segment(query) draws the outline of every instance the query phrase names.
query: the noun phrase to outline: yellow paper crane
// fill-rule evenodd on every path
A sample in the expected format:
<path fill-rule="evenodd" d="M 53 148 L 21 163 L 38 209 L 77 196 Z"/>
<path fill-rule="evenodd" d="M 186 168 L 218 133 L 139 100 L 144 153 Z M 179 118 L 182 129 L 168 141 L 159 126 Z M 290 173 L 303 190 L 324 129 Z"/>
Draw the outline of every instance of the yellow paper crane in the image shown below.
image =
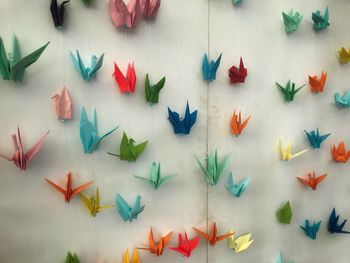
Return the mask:
<path fill-rule="evenodd" d="M 342 63 L 346 63 L 350 62 L 350 49 L 348 50 L 343 47 L 338 51 L 339 57 L 339 61 Z"/>
<path fill-rule="evenodd" d="M 306 149 L 299 152 L 295 154 L 292 153 L 292 145 L 290 143 L 285 146 L 283 144 L 280 139 L 279 141 L 279 147 L 281 154 L 282 160 L 284 161 L 288 161 L 308 151 L 310 149 Z"/>
<path fill-rule="evenodd" d="M 231 228 L 229 232 L 232 235 L 228 237 L 228 246 L 233 249 L 236 253 L 239 253 L 245 250 L 251 245 L 254 240 L 255 239 L 250 240 L 252 234 L 251 233 L 237 237 L 235 239 L 234 232 Z"/>
<path fill-rule="evenodd" d="M 127 249 L 124 254 L 123 259 L 123 263 L 141 263 L 141 262 L 137 249 L 134 249 L 132 259 L 130 262 L 129 253 L 128 249 Z"/>
<path fill-rule="evenodd" d="M 80 197 L 82 201 L 90 212 L 90 215 L 95 217 L 97 213 L 105 209 L 111 208 L 115 206 L 113 205 L 106 205 L 100 206 L 100 199 L 99 194 L 99 190 L 97 187 L 95 196 L 91 196 L 90 198 L 87 197 L 82 194 L 80 194 Z"/>

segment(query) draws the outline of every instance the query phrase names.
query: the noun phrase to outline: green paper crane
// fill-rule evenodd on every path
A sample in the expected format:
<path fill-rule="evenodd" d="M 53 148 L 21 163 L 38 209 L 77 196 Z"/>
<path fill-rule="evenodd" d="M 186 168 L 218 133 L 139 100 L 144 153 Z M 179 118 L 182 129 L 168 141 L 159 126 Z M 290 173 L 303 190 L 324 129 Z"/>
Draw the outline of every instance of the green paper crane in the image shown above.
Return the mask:
<path fill-rule="evenodd" d="M 123 135 L 122 140 L 120 146 L 120 155 L 108 152 L 108 154 L 119 157 L 122 160 L 126 160 L 130 162 L 132 162 L 136 161 L 139 156 L 143 153 L 147 145 L 148 141 L 146 141 L 140 144 L 134 145 L 135 140 L 132 138 L 128 138 L 125 132 L 123 132 Z"/>
<path fill-rule="evenodd" d="M 214 154 L 208 154 L 207 159 L 206 157 L 207 162 L 207 166 L 206 167 L 201 163 L 197 157 L 196 158 L 197 161 L 201 169 L 206 180 L 209 185 L 213 186 L 217 184 L 219 179 L 223 173 L 224 173 L 228 166 L 230 162 L 230 155 L 226 156 L 220 163 L 218 160 L 218 156 L 217 151 L 216 149 Z"/>
<path fill-rule="evenodd" d="M 83 3 L 87 6 L 91 5 L 94 1 L 95 0 L 82 0 Z"/>
<path fill-rule="evenodd" d="M 75 253 L 73 255 L 69 252 L 68 252 L 65 262 L 66 263 L 79 263 L 79 260 Z"/>
<path fill-rule="evenodd" d="M 313 29 L 316 31 L 319 31 L 325 29 L 330 25 L 329 20 L 329 14 L 328 5 L 325 11 L 323 17 L 320 11 L 313 12 L 312 15 L 312 19 L 314 23 L 313 25 Z"/>
<path fill-rule="evenodd" d="M 276 84 L 280 90 L 283 94 L 286 101 L 289 102 L 293 101 L 296 93 L 300 90 L 305 86 L 305 84 L 296 89 L 295 88 L 295 83 L 294 83 L 289 80 L 286 85 L 285 87 L 281 86 L 280 84 L 276 82 Z"/>
<path fill-rule="evenodd" d="M 27 67 L 28 67 L 37 61 L 43 52 L 50 42 L 47 43 L 43 46 L 26 56 L 22 57 L 19 46 L 17 38 L 15 35 L 13 35 L 12 52 L 7 55 L 2 38 L 0 36 L 0 73 L 3 79 L 6 80 L 22 81 L 24 73 Z"/>
<path fill-rule="evenodd" d="M 150 179 L 149 179 L 135 175 L 133 175 L 134 177 L 150 184 L 155 190 L 159 188 L 163 183 L 175 177 L 177 175 L 173 174 L 174 175 L 161 176 L 160 167 L 160 162 L 157 166 L 156 162 L 153 162 L 152 165 Z"/>
<path fill-rule="evenodd" d="M 232 1 L 234 5 L 238 5 L 242 3 L 242 0 L 232 0 Z"/>
<path fill-rule="evenodd" d="M 284 206 L 277 210 L 277 217 L 279 222 L 283 224 L 290 224 L 292 216 L 292 211 L 291 206 L 289 201 L 287 202 L 286 202 Z"/>
<path fill-rule="evenodd" d="M 164 87 L 166 79 L 164 76 L 157 84 L 153 85 L 151 85 L 149 80 L 149 76 L 150 75 L 146 74 L 145 85 L 146 101 L 148 102 L 152 105 L 159 102 L 159 94 L 160 90 Z"/>
<path fill-rule="evenodd" d="M 296 12 L 294 13 L 292 9 L 288 14 L 284 12 L 282 12 L 283 20 L 285 26 L 285 30 L 287 33 L 291 33 L 297 30 L 300 24 L 302 19 L 302 15 L 300 13 Z"/>

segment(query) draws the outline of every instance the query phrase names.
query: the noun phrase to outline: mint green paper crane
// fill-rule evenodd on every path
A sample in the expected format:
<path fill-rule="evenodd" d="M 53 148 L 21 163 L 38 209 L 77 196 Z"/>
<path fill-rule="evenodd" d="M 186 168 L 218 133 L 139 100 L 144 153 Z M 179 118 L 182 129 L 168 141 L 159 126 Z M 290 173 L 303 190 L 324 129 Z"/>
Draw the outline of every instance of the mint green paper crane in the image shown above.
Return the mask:
<path fill-rule="evenodd" d="M 43 46 L 26 56 L 22 57 L 19 46 L 17 38 L 14 34 L 13 36 L 12 45 L 12 52 L 7 55 L 2 38 L 0 36 L 0 73 L 3 79 L 6 80 L 22 81 L 24 73 L 27 67 L 28 67 L 37 61 L 43 52 L 50 42 L 47 43 Z"/>
<path fill-rule="evenodd" d="M 153 162 L 152 165 L 150 178 L 149 179 L 135 175 L 133 175 L 134 177 L 143 181 L 150 184 L 155 190 L 159 188 L 163 183 L 168 181 L 176 176 L 176 174 L 164 176 L 161 176 L 160 168 L 160 164 L 159 162 L 158 166 L 156 162 Z"/>
<path fill-rule="evenodd" d="M 132 162 L 136 161 L 139 156 L 143 153 L 147 145 L 148 141 L 135 145 L 134 144 L 135 140 L 132 138 L 128 138 L 125 132 L 123 132 L 123 135 L 122 140 L 120 146 L 120 155 L 108 152 L 108 154 L 119 157 L 122 160 L 126 160 L 130 162 Z"/>
<path fill-rule="evenodd" d="M 286 101 L 289 102 L 293 101 L 296 93 L 300 90 L 305 86 L 305 84 L 296 89 L 295 88 L 295 83 L 294 83 L 289 80 L 286 85 L 285 87 L 281 86 L 280 84 L 276 82 L 276 84 L 280 90 L 283 94 Z"/>
<path fill-rule="evenodd" d="M 287 33 L 291 33 L 296 31 L 298 28 L 300 24 L 302 19 L 302 15 L 300 13 L 296 12 L 294 13 L 292 9 L 288 14 L 284 12 L 282 12 L 283 20 L 285 26 L 285 30 Z"/>
<path fill-rule="evenodd" d="M 250 180 L 250 177 L 245 178 L 245 179 L 238 183 L 234 181 L 234 177 L 232 173 L 233 172 L 230 172 L 225 188 L 235 197 L 240 197 L 247 188 L 249 184 Z"/>
<path fill-rule="evenodd" d="M 146 74 L 145 85 L 146 101 L 150 103 L 148 104 L 154 105 L 152 104 L 158 103 L 159 99 L 159 94 L 161 90 L 164 87 L 166 79 L 164 76 L 157 84 L 151 85 L 149 80 L 149 76 L 150 75 Z"/>
<path fill-rule="evenodd" d="M 197 161 L 201 169 L 206 180 L 209 185 L 213 186 L 217 184 L 220 177 L 225 171 L 227 168 L 230 162 L 230 155 L 227 155 L 220 163 L 218 160 L 218 156 L 217 151 L 216 149 L 214 154 L 208 154 L 206 159 L 207 163 L 206 167 L 201 163 L 197 157 L 196 158 Z"/>
<path fill-rule="evenodd" d="M 312 13 L 312 19 L 314 23 L 313 25 L 313 29 L 316 31 L 319 31 L 325 29 L 330 25 L 329 20 L 329 10 L 327 5 L 325 12 L 323 16 L 319 10 L 315 12 Z"/>
<path fill-rule="evenodd" d="M 66 263 L 79 263 L 79 260 L 75 253 L 73 254 L 70 253 L 72 252 L 68 252 L 65 262 Z"/>
<path fill-rule="evenodd" d="M 284 206 L 277 210 L 277 217 L 279 222 L 283 224 L 290 224 L 292 216 L 292 209 L 289 201 L 287 202 L 286 202 Z"/>

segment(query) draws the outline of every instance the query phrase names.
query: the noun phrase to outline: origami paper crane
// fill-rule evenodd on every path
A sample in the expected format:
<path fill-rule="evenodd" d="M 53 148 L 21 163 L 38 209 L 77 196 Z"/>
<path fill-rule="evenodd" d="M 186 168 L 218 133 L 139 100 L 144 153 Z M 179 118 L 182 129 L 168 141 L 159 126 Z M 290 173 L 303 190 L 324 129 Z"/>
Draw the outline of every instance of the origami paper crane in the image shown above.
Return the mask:
<path fill-rule="evenodd" d="M 72 118 L 72 103 L 70 95 L 68 89 L 64 86 L 60 92 L 55 94 L 52 98 L 54 100 L 57 119 L 63 121 L 71 120 Z"/>
<path fill-rule="evenodd" d="M 207 159 L 207 163 L 206 167 L 201 163 L 197 157 L 196 158 L 197 161 L 208 184 L 212 186 L 216 185 L 217 184 L 220 177 L 225 171 L 227 168 L 230 162 L 230 155 L 226 156 L 220 163 L 218 160 L 218 156 L 217 151 L 216 149 L 214 154 L 208 154 Z"/>
<path fill-rule="evenodd" d="M 331 134 L 332 133 L 323 134 L 325 135 L 320 135 L 319 130 L 317 127 L 317 131 L 313 130 L 309 132 L 308 133 L 305 129 L 304 131 L 307 137 L 311 147 L 315 149 L 319 149 L 321 145 L 322 142 L 328 138 Z"/>
<path fill-rule="evenodd" d="M 348 151 L 346 151 L 344 142 L 342 141 L 338 144 L 337 148 L 334 144 L 332 147 L 332 157 L 334 161 L 341 163 L 346 163 L 350 157 L 350 150 Z"/>
<path fill-rule="evenodd" d="M 303 154 L 309 150 L 307 149 L 303 150 L 294 154 L 292 152 L 292 145 L 290 143 L 285 147 L 281 141 L 280 139 L 279 142 L 279 147 L 281 155 L 282 160 L 285 161 L 290 161 L 290 160 L 299 156 Z"/>
<path fill-rule="evenodd" d="M 285 30 L 287 33 L 291 33 L 296 31 L 298 28 L 300 24 L 302 19 L 302 15 L 300 13 L 296 12 L 294 13 L 292 9 L 289 13 L 282 12 L 283 20 L 285 26 Z"/>
<path fill-rule="evenodd" d="M 132 65 L 128 64 L 128 67 L 126 76 L 123 75 L 116 63 L 114 63 L 114 71 L 113 75 L 117 84 L 118 84 L 119 88 L 122 93 L 134 93 L 135 91 L 136 79 L 136 75 L 134 66 L 134 62 Z"/>
<path fill-rule="evenodd" d="M 150 184 L 153 188 L 154 189 L 158 189 L 163 183 L 168 181 L 176 176 L 175 174 L 171 175 L 163 176 L 162 178 L 160 171 L 160 162 L 157 166 L 156 162 L 153 162 L 152 165 L 150 178 L 149 179 L 135 175 L 133 175 L 134 177 L 143 181 Z"/>
<path fill-rule="evenodd" d="M 282 256 L 282 254 L 280 253 L 277 259 L 276 263 L 286 263 L 288 262 L 284 262 Z M 289 262 L 292 263 L 294 262 Z"/>
<path fill-rule="evenodd" d="M 316 177 L 315 172 L 314 170 L 312 173 L 309 173 L 305 176 L 301 176 L 296 178 L 300 181 L 300 182 L 309 187 L 313 190 L 316 190 L 318 184 L 320 183 L 326 178 L 327 174 L 319 175 L 321 176 Z"/>
<path fill-rule="evenodd" d="M 66 263 L 79 263 L 79 260 L 76 254 L 74 254 L 76 253 L 72 254 L 69 252 L 68 252 L 65 262 Z"/>
<path fill-rule="evenodd" d="M 150 103 L 152 105 L 159 102 L 159 93 L 164 86 L 165 84 L 166 78 L 164 77 L 157 83 L 153 85 L 151 85 L 149 80 L 149 76 L 150 75 L 146 74 L 145 87 L 146 101 Z"/>
<path fill-rule="evenodd" d="M 309 221 L 310 220 L 305 220 L 304 225 L 305 226 L 298 226 L 305 232 L 306 236 L 307 236 L 313 240 L 315 240 L 317 236 L 317 231 L 318 233 L 321 223 L 321 221 L 317 222 L 317 224 L 314 220 L 314 223 L 311 225 Z"/>
<path fill-rule="evenodd" d="M 23 146 L 19 128 L 18 126 L 17 131 L 17 136 L 16 134 L 12 134 L 12 138 L 14 147 L 14 152 L 12 156 L 13 157 L 10 157 L 0 154 L 0 157 L 12 162 L 22 171 L 27 169 L 28 164 L 39 151 L 47 136 L 49 132 L 49 131 L 36 142 L 29 150 L 25 152 Z"/>
<path fill-rule="evenodd" d="M 216 61 L 212 60 L 210 62 L 206 53 L 204 56 L 202 69 L 203 75 L 204 80 L 211 81 L 216 79 L 216 73 L 221 61 L 222 54 L 222 52 Z"/>
<path fill-rule="evenodd" d="M 109 3 L 109 13 L 113 23 L 117 28 L 131 28 L 135 27 L 139 19 L 142 12 L 140 2 L 140 0 L 129 0 L 128 4 L 126 5 L 123 0 L 110 0 Z"/>
<path fill-rule="evenodd" d="M 192 239 L 188 239 L 187 233 L 185 231 L 184 234 L 184 240 L 181 233 L 178 236 L 178 246 L 176 247 L 169 247 L 170 250 L 176 251 L 181 254 L 185 257 L 190 257 L 193 250 L 196 249 L 199 243 L 200 239 L 199 237 L 196 237 Z"/>
<path fill-rule="evenodd" d="M 289 201 L 288 200 L 281 208 L 277 210 L 277 217 L 279 222 L 283 224 L 290 224 L 292 216 L 292 211 L 291 206 Z"/>
<path fill-rule="evenodd" d="M 148 141 L 135 145 L 134 144 L 135 140 L 132 138 L 128 138 L 125 132 L 123 132 L 123 135 L 122 140 L 120 146 L 120 155 L 108 152 L 108 154 L 119 157 L 122 160 L 126 160 L 130 162 L 132 162 L 136 161 L 139 156 L 143 153 L 147 145 Z"/>
<path fill-rule="evenodd" d="M 316 75 L 312 76 L 309 76 L 309 82 L 310 88 L 312 92 L 317 93 L 323 92 L 326 80 L 327 80 L 327 72 L 322 71 L 320 78 L 319 80 Z"/>
<path fill-rule="evenodd" d="M 137 249 L 134 249 L 132 259 L 130 262 L 129 252 L 128 249 L 127 249 L 124 254 L 123 259 L 123 263 L 141 263 L 141 260 L 139 256 L 138 251 Z"/>
<path fill-rule="evenodd" d="M 339 61 L 344 64 L 350 62 L 350 48 L 348 51 L 346 48 L 342 47 L 338 52 L 339 57 Z"/>
<path fill-rule="evenodd" d="M 95 0 L 82 0 L 82 1 L 86 6 L 90 6 L 94 1 Z"/>
<path fill-rule="evenodd" d="M 232 1 L 234 5 L 238 5 L 242 3 L 242 0 L 232 0 Z"/>
<path fill-rule="evenodd" d="M 244 62 L 243 64 L 242 56 L 240 59 L 240 63 L 239 68 L 233 65 L 229 70 L 229 76 L 231 85 L 232 84 L 240 83 L 244 83 L 248 73 L 247 70 L 248 69 L 244 67 Z"/>
<path fill-rule="evenodd" d="M 251 115 L 249 115 L 247 119 L 242 123 L 241 112 L 240 110 L 238 115 L 237 116 L 235 109 L 234 112 L 232 116 L 231 123 L 231 133 L 237 136 L 239 136 L 242 132 L 243 130 L 247 125 L 251 117 Z"/>
<path fill-rule="evenodd" d="M 340 215 L 338 215 L 337 216 L 336 211 L 334 207 L 329 218 L 328 225 L 328 231 L 333 234 L 336 233 L 343 233 L 350 234 L 350 232 L 348 231 L 344 231 L 343 229 L 347 221 L 348 220 L 345 220 L 341 223 L 340 224 L 338 223 Z"/>
<path fill-rule="evenodd" d="M 166 235 L 160 238 L 161 239 L 157 242 L 154 241 L 154 238 L 152 228 L 150 229 L 149 238 L 149 247 L 147 248 L 137 248 L 139 249 L 151 251 L 149 252 L 156 255 L 157 256 L 161 256 L 164 250 L 164 249 L 169 242 L 171 238 L 172 234 L 172 231 L 170 232 Z"/>
<path fill-rule="evenodd" d="M 182 119 L 177 112 L 173 111 L 168 107 L 168 119 L 172 125 L 173 126 L 173 130 L 175 134 L 185 135 L 190 133 L 192 126 L 195 124 L 197 116 L 197 110 L 190 112 L 189 105 L 188 101 L 187 101 L 185 113 L 185 115 Z"/>
<path fill-rule="evenodd" d="M 329 13 L 328 6 L 327 6 L 325 11 L 323 16 L 320 11 L 313 12 L 312 15 L 312 19 L 314 23 L 313 25 L 313 29 L 316 31 L 319 31 L 325 29 L 330 25 L 329 22 Z"/>
<path fill-rule="evenodd" d="M 335 96 L 335 103 L 339 106 L 343 108 L 349 108 L 350 106 L 350 91 L 347 91 L 341 96 L 337 91 L 334 96 Z"/>
<path fill-rule="evenodd" d="M 65 6 L 67 4 L 71 1 L 70 0 L 66 1 L 62 1 L 60 5 L 58 5 L 57 0 L 51 0 L 50 10 L 53 21 L 56 28 L 62 28 L 64 20 Z"/>
<path fill-rule="evenodd" d="M 91 61 L 90 66 L 86 68 L 82 60 L 78 51 L 77 49 L 76 52 L 76 57 L 70 50 L 70 55 L 72 59 L 74 65 L 76 69 L 80 74 L 83 78 L 84 80 L 88 81 L 96 77 L 97 72 L 102 66 L 104 56 L 104 52 L 99 58 L 94 55 L 91 57 Z"/>
<path fill-rule="evenodd" d="M 102 211 L 103 210 L 108 209 L 114 207 L 114 205 L 100 205 L 100 201 L 99 190 L 97 187 L 96 190 L 95 196 L 87 197 L 81 193 L 79 195 L 82 201 L 89 211 L 91 216 L 95 217 L 97 213 Z"/>
<path fill-rule="evenodd" d="M 100 137 L 98 133 L 97 118 L 96 113 L 96 109 L 94 109 L 93 116 L 93 122 L 89 121 L 84 107 L 82 107 L 82 109 L 80 121 L 80 138 L 83 146 L 84 152 L 85 153 L 91 153 L 98 149 L 100 142 L 105 138 L 116 130 L 119 126 L 111 130 Z"/>
<path fill-rule="evenodd" d="M 93 183 L 95 181 L 90 181 L 82 185 L 81 185 L 74 189 L 72 187 L 72 173 L 70 172 L 65 176 L 67 176 L 67 180 L 65 189 L 54 183 L 50 180 L 45 178 L 46 181 L 57 190 L 63 194 L 66 203 L 69 203 L 72 198 L 81 192 Z"/>
<path fill-rule="evenodd" d="M 145 18 L 152 19 L 157 15 L 161 2 L 161 0 L 141 0 L 141 7 L 142 13 Z"/>
<path fill-rule="evenodd" d="M 289 80 L 286 85 L 285 87 L 281 86 L 280 84 L 276 82 L 276 84 L 284 96 L 285 100 L 288 102 L 290 102 L 294 100 L 295 94 L 305 86 L 305 84 L 296 89 L 295 88 L 295 83 L 294 83 Z"/>
<path fill-rule="evenodd" d="M 117 194 L 116 200 L 116 204 L 117 210 L 119 214 L 125 222 L 127 221 L 131 222 L 135 219 L 137 219 L 138 215 L 139 214 L 144 210 L 145 206 L 146 205 L 142 205 L 141 207 L 141 196 L 139 195 L 137 195 L 135 202 L 133 207 L 130 206 L 120 194 Z"/>
<path fill-rule="evenodd" d="M 232 235 L 228 237 L 228 247 L 232 248 L 236 253 L 239 253 L 249 248 L 249 247 L 252 243 L 254 240 L 255 239 L 250 240 L 252 234 L 251 233 L 237 237 L 236 239 L 234 233 L 234 232 L 231 228 L 229 232 Z"/>
<path fill-rule="evenodd" d="M 193 228 L 202 238 L 206 239 L 211 246 L 213 246 L 219 241 L 220 241 L 224 240 L 233 235 L 233 233 L 226 233 L 222 235 L 217 236 L 217 230 L 216 223 L 213 223 L 213 224 L 210 235 L 198 229 L 193 227 Z"/>
<path fill-rule="evenodd" d="M 25 70 L 31 65 L 37 61 L 50 42 L 47 43 L 43 46 L 26 56 L 22 57 L 17 38 L 14 34 L 13 36 L 12 45 L 12 52 L 7 55 L 3 41 L 0 36 L 0 73 L 3 79 L 6 80 L 22 81 Z"/>
<path fill-rule="evenodd" d="M 237 198 L 241 196 L 242 194 L 247 188 L 249 184 L 251 178 L 249 177 L 243 180 L 239 183 L 235 183 L 234 180 L 234 178 L 232 172 L 230 172 L 230 174 L 228 178 L 227 183 L 225 186 L 225 187 L 233 196 L 237 197 Z"/>

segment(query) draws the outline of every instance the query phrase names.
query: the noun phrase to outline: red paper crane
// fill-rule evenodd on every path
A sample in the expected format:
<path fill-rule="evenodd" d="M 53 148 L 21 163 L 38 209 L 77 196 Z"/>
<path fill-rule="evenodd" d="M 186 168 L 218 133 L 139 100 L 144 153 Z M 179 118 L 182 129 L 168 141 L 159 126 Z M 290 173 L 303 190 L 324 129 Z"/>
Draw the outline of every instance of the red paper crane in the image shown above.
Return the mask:
<path fill-rule="evenodd" d="M 185 231 L 183 240 L 181 232 L 178 237 L 178 246 L 176 247 L 170 247 L 169 249 L 176 251 L 180 253 L 185 257 L 189 257 L 191 256 L 191 252 L 198 246 L 200 238 L 198 237 L 189 240 L 187 236 L 187 234 Z"/>
<path fill-rule="evenodd" d="M 231 121 L 231 133 L 237 136 L 239 136 L 242 132 L 242 131 L 247 125 L 251 117 L 251 114 L 242 124 L 241 111 L 240 111 L 238 115 L 237 115 L 235 111 L 234 112 Z"/>
<path fill-rule="evenodd" d="M 17 136 L 16 134 L 12 134 L 12 138 L 15 150 L 15 151 L 12 157 L 8 157 L 4 155 L 0 154 L 0 158 L 1 157 L 9 161 L 11 161 L 18 167 L 22 170 L 26 170 L 28 164 L 31 160 L 39 151 L 47 136 L 49 132 L 49 131 L 35 144 L 26 152 L 24 152 L 22 141 L 21 139 L 19 127 L 18 126 L 17 132 Z"/>
<path fill-rule="evenodd" d="M 232 233 L 228 233 L 218 236 L 217 235 L 217 230 L 216 223 L 214 223 L 212 228 L 211 233 L 210 235 L 198 229 L 193 227 L 193 228 L 197 233 L 208 241 L 211 246 L 213 246 L 217 243 L 216 242 L 226 239 L 230 236 L 234 234 Z"/>
<path fill-rule="evenodd" d="M 120 70 L 116 63 L 114 63 L 114 71 L 113 75 L 118 85 L 121 92 L 124 93 L 134 93 L 135 89 L 136 81 L 136 75 L 134 66 L 134 62 L 132 65 L 128 64 L 128 67 L 126 77 L 123 74 Z"/>
<path fill-rule="evenodd" d="M 67 203 L 69 203 L 72 198 L 85 189 L 93 183 L 95 181 L 90 181 L 74 189 L 72 189 L 72 174 L 70 171 L 67 175 L 67 178 L 66 189 L 64 189 L 51 181 L 49 179 L 45 179 L 49 184 L 53 186 L 53 187 L 64 195 L 65 201 Z"/>
<path fill-rule="evenodd" d="M 238 69 L 234 64 L 229 70 L 229 73 L 230 83 L 234 84 L 239 83 L 244 83 L 247 76 L 247 68 L 244 68 L 244 66 L 243 61 L 241 56 L 240 60 L 240 64 Z"/>
<path fill-rule="evenodd" d="M 309 84 L 312 92 L 316 93 L 323 92 L 324 86 L 327 79 L 327 72 L 322 71 L 322 73 L 320 78 L 319 80 L 317 76 L 309 76 Z"/>
<path fill-rule="evenodd" d="M 163 237 L 161 237 L 159 241 L 156 243 L 154 240 L 153 231 L 152 233 L 152 228 L 150 229 L 149 238 L 149 247 L 147 248 L 137 248 L 139 249 L 151 251 L 149 252 L 156 255 L 157 256 L 161 256 L 164 250 L 164 249 L 169 242 L 171 238 L 172 234 L 172 231 Z"/>
<path fill-rule="evenodd" d="M 332 147 L 332 156 L 334 161 L 342 163 L 346 163 L 350 157 L 350 151 L 346 151 L 344 142 L 342 141 L 338 144 L 337 148 L 334 144 Z"/>
<path fill-rule="evenodd" d="M 312 173 L 309 173 L 305 176 L 303 176 L 297 177 L 298 180 L 305 185 L 308 186 L 314 190 L 316 190 L 318 184 L 320 183 L 326 178 L 327 174 L 324 174 L 320 176 L 316 177 L 315 172 L 314 170 Z"/>

